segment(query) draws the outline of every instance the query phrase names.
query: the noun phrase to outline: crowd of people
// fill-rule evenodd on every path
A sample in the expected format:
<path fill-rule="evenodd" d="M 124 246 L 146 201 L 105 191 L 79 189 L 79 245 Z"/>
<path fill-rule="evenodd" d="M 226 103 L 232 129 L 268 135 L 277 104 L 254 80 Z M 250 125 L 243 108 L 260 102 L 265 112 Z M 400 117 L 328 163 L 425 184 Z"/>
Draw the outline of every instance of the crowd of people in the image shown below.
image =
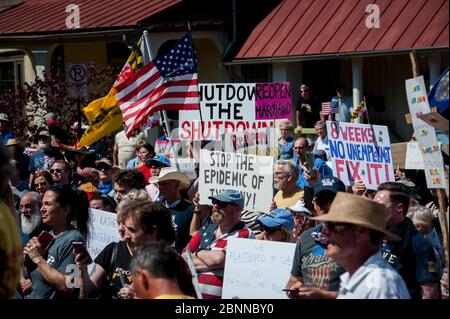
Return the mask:
<path fill-rule="evenodd" d="M 209 197 L 211 205 L 201 205 L 198 179 L 190 179 L 170 161 L 182 147 L 180 141 L 171 140 L 166 131 L 159 140 L 149 141 L 144 132 L 137 132 L 129 139 L 123 131 L 116 134 L 112 152 L 100 144 L 79 149 L 69 146 L 72 142 L 53 115 L 48 115 L 46 125 L 36 135 L 36 140 L 28 143 L 9 129 L 9 117 L 1 112 L 0 177 L 0 298 L 63 299 L 93 298 L 112 299 L 154 298 L 167 299 L 221 298 L 228 238 L 241 238 L 292 243 L 296 246 L 289 280 L 284 284 L 287 296 L 292 299 L 313 298 L 321 299 L 348 298 L 372 299 L 383 298 L 448 298 L 448 267 L 445 263 L 444 241 L 438 217 L 439 205 L 436 195 L 424 186 L 423 171 L 396 170 L 396 182 L 386 182 L 379 185 L 377 190 L 368 190 L 362 181 L 358 179 L 351 188 L 333 175 L 325 118 L 321 118 L 319 102 L 312 95 L 307 85 L 301 85 L 295 127 L 287 120 L 279 125 L 278 155 L 273 172 L 274 195 L 270 208 L 262 212 L 245 210 L 243 193 L 231 188 Z M 90 232 L 91 215 L 90 208 L 115 213 L 120 241 L 108 243 L 97 256 L 91 256 L 86 248 L 92 236 Z M 334 99 L 340 107 L 336 119 L 350 122 L 352 106 L 341 84 Z M 301 135 L 303 127 L 315 127 L 316 137 Z M 198 161 L 198 150 L 192 151 L 193 144 L 189 143 L 191 157 Z M 187 260 L 192 260 L 196 275 L 189 269 Z"/>

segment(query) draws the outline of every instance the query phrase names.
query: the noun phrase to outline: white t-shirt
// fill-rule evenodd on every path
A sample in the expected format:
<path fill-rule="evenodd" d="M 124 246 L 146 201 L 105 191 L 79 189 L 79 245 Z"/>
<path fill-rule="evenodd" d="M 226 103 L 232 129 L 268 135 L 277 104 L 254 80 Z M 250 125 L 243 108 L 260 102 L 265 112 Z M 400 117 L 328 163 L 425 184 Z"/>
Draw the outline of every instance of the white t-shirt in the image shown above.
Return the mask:
<path fill-rule="evenodd" d="M 350 277 L 348 271 L 340 276 L 341 282 L 337 299 L 410 299 L 409 292 L 404 281 L 397 271 L 382 258 L 380 250 L 367 259 L 365 263 L 357 269 L 357 271 Z"/>
<path fill-rule="evenodd" d="M 143 134 L 141 133 L 136 136 L 132 136 L 128 139 L 125 134 L 125 130 L 123 130 L 116 134 L 115 139 L 114 147 L 118 152 L 118 164 L 121 169 L 125 169 L 128 162 L 135 157 L 136 157 L 136 153 L 135 149 L 136 145 L 139 140 L 143 140 Z"/>

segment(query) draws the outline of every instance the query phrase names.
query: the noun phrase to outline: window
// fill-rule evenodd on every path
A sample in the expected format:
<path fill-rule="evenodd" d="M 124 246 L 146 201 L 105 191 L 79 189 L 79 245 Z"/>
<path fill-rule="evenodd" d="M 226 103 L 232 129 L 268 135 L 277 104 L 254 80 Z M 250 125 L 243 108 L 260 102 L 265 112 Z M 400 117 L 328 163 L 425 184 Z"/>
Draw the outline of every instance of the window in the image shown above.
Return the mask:
<path fill-rule="evenodd" d="M 0 55 L 0 90 L 9 88 L 10 89 L 18 88 L 23 85 L 23 55 L 8 55 L 4 53 Z M 17 51 L 13 53 L 18 53 Z"/>
<path fill-rule="evenodd" d="M 241 66 L 242 82 L 243 83 L 268 82 L 272 80 L 272 64 L 245 64 Z"/>

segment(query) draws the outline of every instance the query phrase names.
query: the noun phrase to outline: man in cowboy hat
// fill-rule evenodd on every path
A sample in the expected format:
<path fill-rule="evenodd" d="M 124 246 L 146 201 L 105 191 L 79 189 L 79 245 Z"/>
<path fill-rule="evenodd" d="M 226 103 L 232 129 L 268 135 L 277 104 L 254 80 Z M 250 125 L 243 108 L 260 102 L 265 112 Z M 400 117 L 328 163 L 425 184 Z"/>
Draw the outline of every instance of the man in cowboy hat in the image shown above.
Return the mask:
<path fill-rule="evenodd" d="M 180 172 L 174 167 L 163 167 L 160 172 L 158 177 L 150 178 L 150 182 L 156 182 L 160 192 L 159 201 L 164 205 L 171 210 L 173 222 L 176 226 L 176 234 L 175 249 L 180 252 L 185 248 L 191 238 L 189 234 L 190 225 L 193 215 L 193 208 L 190 202 L 182 198 L 180 191 L 181 189 L 185 189 L 189 187 L 189 178 L 184 174 Z"/>
<path fill-rule="evenodd" d="M 383 258 L 380 249 L 380 244 L 385 236 L 392 240 L 400 240 L 399 236 L 387 230 L 385 220 L 388 211 L 385 206 L 372 200 L 341 192 L 336 195 L 328 213 L 310 219 L 325 223 L 322 232 L 328 237 L 327 252 L 328 256 L 334 258 L 347 272 L 340 276 L 341 282 L 337 299 L 409 299 L 410 295 L 403 279 Z"/>

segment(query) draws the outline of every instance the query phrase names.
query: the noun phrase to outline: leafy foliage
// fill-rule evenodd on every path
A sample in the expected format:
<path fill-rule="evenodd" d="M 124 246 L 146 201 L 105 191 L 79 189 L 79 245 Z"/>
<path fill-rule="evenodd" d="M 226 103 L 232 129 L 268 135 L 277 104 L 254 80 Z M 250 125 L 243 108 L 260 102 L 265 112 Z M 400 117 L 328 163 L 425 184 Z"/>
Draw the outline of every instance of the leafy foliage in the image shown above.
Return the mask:
<path fill-rule="evenodd" d="M 15 89 L 11 88 L 0 90 L 1 101 L 0 102 L 0 112 L 8 113 L 11 123 L 11 129 L 16 136 L 23 136 L 26 140 L 35 135 L 40 127 L 45 126 L 44 119 L 44 115 L 49 112 L 53 112 L 57 119 L 61 128 L 69 130 L 69 126 L 77 120 L 77 100 L 69 96 L 69 88 L 64 74 L 60 75 L 56 75 L 52 72 L 47 71 L 42 78 L 38 78 L 32 83 L 26 83 L 20 88 Z M 88 69 L 89 74 L 88 97 L 81 99 L 81 109 L 94 100 L 107 94 L 111 87 L 119 71 L 110 66 L 100 69 L 95 62 L 90 62 Z"/>

